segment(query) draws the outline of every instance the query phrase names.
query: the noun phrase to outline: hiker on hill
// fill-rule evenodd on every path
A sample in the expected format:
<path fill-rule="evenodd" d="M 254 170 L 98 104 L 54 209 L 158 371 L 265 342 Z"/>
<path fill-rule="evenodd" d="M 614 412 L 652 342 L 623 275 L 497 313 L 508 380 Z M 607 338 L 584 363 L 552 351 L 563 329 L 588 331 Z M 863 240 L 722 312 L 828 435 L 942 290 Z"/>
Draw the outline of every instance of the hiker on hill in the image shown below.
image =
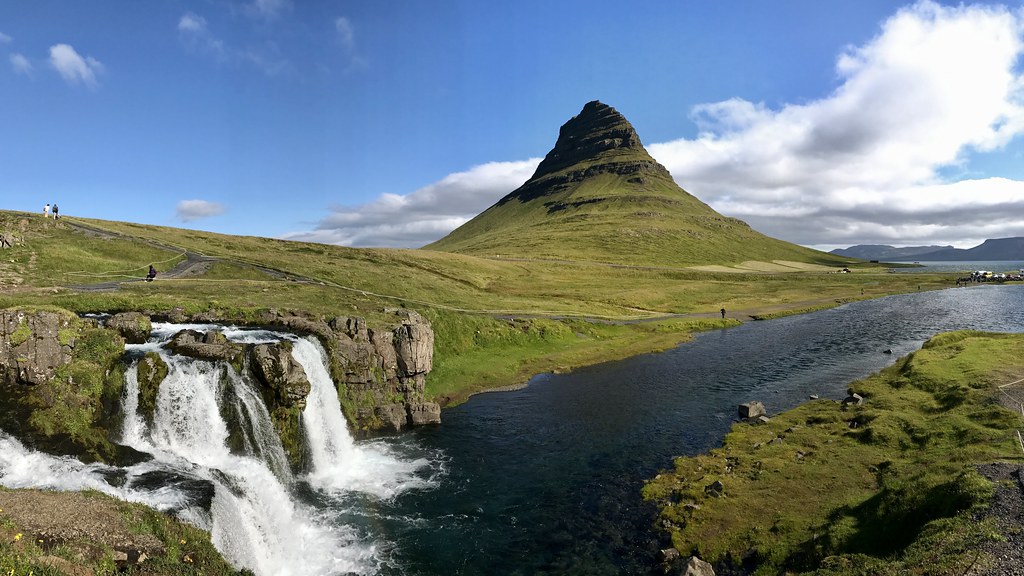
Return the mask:
<path fill-rule="evenodd" d="M 55 202 L 52 209 L 54 221 L 55 220 L 59 218 L 59 211 L 58 206 Z"/>
<path fill-rule="evenodd" d="M 149 271 L 146 277 L 146 282 L 150 282 L 154 280 L 157 274 L 156 270 L 152 264 L 149 267 Z"/>
<path fill-rule="evenodd" d="M 724 319 L 726 316 L 726 309 L 724 308 L 723 307 L 720 311 L 722 319 Z"/>
<path fill-rule="evenodd" d="M 44 207 L 43 213 L 44 217 L 45 218 L 49 218 L 50 209 L 50 205 L 48 202 Z"/>

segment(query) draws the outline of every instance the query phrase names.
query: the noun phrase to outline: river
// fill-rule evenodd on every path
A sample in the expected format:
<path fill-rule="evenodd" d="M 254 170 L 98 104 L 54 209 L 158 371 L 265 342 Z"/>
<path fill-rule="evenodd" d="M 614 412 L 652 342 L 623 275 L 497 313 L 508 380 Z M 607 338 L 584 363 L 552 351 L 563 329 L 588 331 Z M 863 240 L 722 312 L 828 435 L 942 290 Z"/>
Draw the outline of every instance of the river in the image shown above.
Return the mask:
<path fill-rule="evenodd" d="M 772 414 L 791 408 L 816 393 L 823 398 L 842 398 L 849 383 L 882 368 L 914 350 L 935 333 L 961 329 L 1024 332 L 1024 285 L 974 287 L 896 296 L 849 304 L 833 309 L 701 334 L 694 340 L 669 351 L 588 367 L 565 375 L 539 375 L 523 390 L 479 395 L 443 413 L 444 424 L 391 440 L 406 450 L 423 450 L 441 460 L 443 471 L 437 487 L 427 491 L 409 491 L 392 500 L 373 502 L 373 511 L 350 519 L 378 540 L 396 543 L 381 571 L 385 574 L 644 574 L 651 568 L 657 548 L 664 546 L 652 527 L 657 511 L 639 497 L 643 481 L 670 466 L 673 456 L 698 454 L 718 445 L 733 421 L 738 403 L 761 399 Z"/>
<path fill-rule="evenodd" d="M 584 574 L 643 574 L 649 572 L 661 543 L 653 525 L 658 511 L 639 497 L 643 482 L 671 465 L 673 456 L 698 454 L 719 444 L 735 418 L 737 403 L 760 399 L 772 414 L 793 407 L 812 394 L 839 399 L 850 382 L 885 367 L 938 332 L 961 329 L 1024 331 L 1024 285 L 977 286 L 881 298 L 823 311 L 704 333 L 673 350 L 580 369 L 568 375 L 538 375 L 523 390 L 479 395 L 443 413 L 444 424 L 392 437 L 356 442 L 350 437 L 318 343 L 288 334 L 218 326 L 157 324 L 149 342 L 127 346 L 128 368 L 122 406 L 122 442 L 151 456 L 123 469 L 38 453 L 0 431 L 0 484 L 11 488 L 92 489 L 163 509 L 211 531 L 213 542 L 231 562 L 260 576 L 378 574 L 382 576 Z M 172 334 L 184 328 L 216 330 L 238 343 L 291 341 L 293 359 L 302 365 L 313 387 L 301 417 L 310 467 L 296 475 L 286 467 L 283 449 L 253 381 L 225 364 L 180 357 L 163 347 Z M 147 352 L 157 352 L 168 366 L 150 422 L 139 414 L 135 359 Z M 243 447 L 229 450 L 226 440 L 233 430 L 242 435 Z M 223 414 L 236 414 L 234 425 Z"/>

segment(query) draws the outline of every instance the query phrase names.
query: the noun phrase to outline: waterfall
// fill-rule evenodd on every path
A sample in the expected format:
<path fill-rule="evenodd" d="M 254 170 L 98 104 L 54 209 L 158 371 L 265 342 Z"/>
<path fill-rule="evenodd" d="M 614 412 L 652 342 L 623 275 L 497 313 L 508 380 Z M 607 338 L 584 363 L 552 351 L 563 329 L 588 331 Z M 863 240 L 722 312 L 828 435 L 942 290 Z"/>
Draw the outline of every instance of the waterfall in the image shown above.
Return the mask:
<path fill-rule="evenodd" d="M 312 465 L 307 480 L 316 487 L 333 492 L 359 491 L 381 498 L 391 498 L 404 491 L 428 486 L 432 482 L 417 475 L 418 471 L 430 464 L 424 458 L 408 461 L 399 457 L 384 443 L 365 443 L 357 447 L 348 430 L 346 421 L 341 411 L 336 388 L 327 369 L 326 353 L 314 338 L 306 338 L 295 341 L 292 354 L 294 359 L 304 367 L 311 388 L 302 417 L 303 429 L 311 455 Z"/>
<path fill-rule="evenodd" d="M 231 563 L 261 576 L 372 574 L 380 569 L 394 544 L 372 540 L 365 530 L 346 525 L 342 518 L 353 518 L 350 495 L 361 492 L 372 498 L 386 499 L 410 489 L 433 486 L 434 482 L 422 472 L 432 464 L 425 459 L 404 459 L 381 442 L 355 442 L 350 434 L 325 362 L 325 353 L 315 340 L 261 330 L 155 323 L 150 343 L 125 346 L 130 355 L 156 351 L 169 369 L 159 388 L 151 425 L 140 415 L 137 361 L 125 373 L 121 443 L 151 455 L 153 459 L 125 468 L 83 464 L 77 460 L 34 452 L 0 431 L 0 484 L 10 487 L 35 487 L 64 490 L 94 489 L 170 512 L 211 532 L 212 542 Z M 203 331 L 221 330 L 231 341 L 253 343 L 292 340 L 294 359 L 302 365 L 312 386 L 301 420 L 307 449 L 313 458 L 310 473 L 298 479 L 292 475 L 280 440 L 255 384 L 225 363 L 198 360 L 169 353 L 162 348 L 172 335 L 185 328 Z M 126 479 L 119 487 L 106 480 L 117 473 Z M 242 448 L 230 449 L 229 437 L 241 438 Z M 319 496 L 310 498 L 309 487 Z M 234 417 L 229 424 L 223 414 Z"/>

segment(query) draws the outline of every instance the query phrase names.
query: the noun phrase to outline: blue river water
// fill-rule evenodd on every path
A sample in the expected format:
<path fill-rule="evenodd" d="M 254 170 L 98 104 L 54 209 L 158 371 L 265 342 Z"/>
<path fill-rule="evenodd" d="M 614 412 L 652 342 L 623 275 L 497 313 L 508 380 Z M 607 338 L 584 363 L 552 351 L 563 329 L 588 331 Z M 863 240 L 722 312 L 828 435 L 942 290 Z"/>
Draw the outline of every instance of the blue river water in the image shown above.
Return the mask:
<path fill-rule="evenodd" d="M 961 329 L 1024 332 L 1024 285 L 982 286 L 903 295 L 850 304 L 834 309 L 704 333 L 672 350 L 584 368 L 565 375 L 539 375 L 523 390 L 477 395 L 462 405 L 443 411 L 443 426 L 423 429 L 387 442 L 437 461 L 435 489 L 407 492 L 392 500 L 354 503 L 351 520 L 370 538 L 391 548 L 381 574 L 425 575 L 486 574 L 647 574 L 659 547 L 665 547 L 654 527 L 657 511 L 639 496 L 644 480 L 671 466 L 673 456 L 698 454 L 718 445 L 735 418 L 737 403 L 760 399 L 771 413 L 787 410 L 816 393 L 823 398 L 841 398 L 850 382 L 877 371 L 917 348 L 935 333 Z"/>

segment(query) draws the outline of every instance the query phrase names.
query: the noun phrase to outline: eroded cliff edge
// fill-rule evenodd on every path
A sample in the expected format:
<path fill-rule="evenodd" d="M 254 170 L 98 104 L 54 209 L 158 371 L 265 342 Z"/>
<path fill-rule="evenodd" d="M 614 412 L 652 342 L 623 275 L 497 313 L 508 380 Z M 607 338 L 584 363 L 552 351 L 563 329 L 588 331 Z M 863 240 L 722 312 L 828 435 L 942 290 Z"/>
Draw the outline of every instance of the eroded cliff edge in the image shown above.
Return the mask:
<path fill-rule="evenodd" d="M 383 326 L 369 327 L 364 319 L 340 316 L 328 319 L 301 313 L 270 310 L 250 319 L 222 318 L 210 314 L 188 315 L 181 311 L 119 313 L 101 322 L 55 308 L 0 309 L 0 391 L 6 408 L 0 416 L 0 428 L 46 451 L 72 452 L 88 460 L 109 461 L 123 456 L 123 449 L 110 441 L 123 388 L 124 342 L 143 342 L 149 335 L 152 321 L 244 324 L 315 336 L 328 355 L 330 372 L 350 426 L 356 434 L 399 431 L 413 425 L 440 423 L 440 406 L 425 399 L 425 381 L 433 366 L 434 333 L 429 322 L 416 312 L 400 309 L 385 311 L 393 321 Z M 202 358 L 222 358 L 241 370 L 250 370 L 265 387 L 264 397 L 282 435 L 299 436 L 299 417 L 308 383 L 300 367 L 292 365 L 287 346 L 230 347 L 212 332 L 180 335 L 178 352 Z M 158 387 L 166 372 L 154 353 L 141 362 L 140 379 L 143 389 Z"/>

